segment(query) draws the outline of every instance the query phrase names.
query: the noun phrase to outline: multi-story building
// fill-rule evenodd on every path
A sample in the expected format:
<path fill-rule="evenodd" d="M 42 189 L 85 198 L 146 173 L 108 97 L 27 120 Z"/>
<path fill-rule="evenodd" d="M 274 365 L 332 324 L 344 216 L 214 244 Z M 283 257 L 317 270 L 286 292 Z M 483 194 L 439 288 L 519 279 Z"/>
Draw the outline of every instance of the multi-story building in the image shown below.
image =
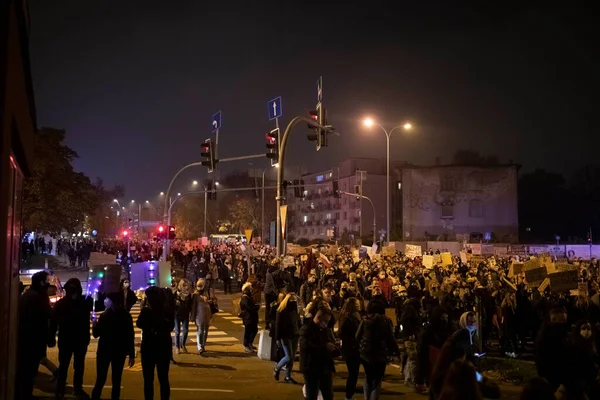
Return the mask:
<path fill-rule="evenodd" d="M 393 240 L 490 240 L 514 242 L 518 237 L 517 183 L 518 165 L 477 166 L 465 166 L 439 165 L 428 167 L 415 166 L 404 163 L 392 163 L 390 177 L 390 226 Z M 333 169 L 303 175 L 304 191 L 302 198 L 293 197 L 291 191 L 288 195 L 288 235 L 294 239 L 325 240 L 335 233 L 338 239 L 345 233 L 368 240 L 373 237 L 373 213 L 371 205 L 365 200 L 360 201 L 354 196 L 342 195 L 338 199 L 333 192 L 333 182 L 337 181 L 339 191 L 355 194 L 356 186 L 362 186 L 362 193 L 372 200 L 375 210 L 375 229 L 377 240 L 386 228 L 386 160 L 357 158 L 347 160 Z"/>
<path fill-rule="evenodd" d="M 405 240 L 439 239 L 444 240 L 489 240 L 515 243 L 518 239 L 518 211 L 517 194 L 518 166 L 513 164 L 486 166 L 456 166 L 404 167 L 401 174 L 403 236 Z"/>
<path fill-rule="evenodd" d="M 365 200 L 357 200 L 356 196 L 341 194 L 339 198 L 334 195 L 333 188 L 333 181 L 337 181 L 339 192 L 355 193 L 357 186 L 362 186 L 362 193 L 373 201 L 375 211 L 376 233 L 380 229 L 385 228 L 385 163 L 377 159 L 366 159 L 357 158 L 344 161 L 333 169 L 302 175 L 304 186 L 303 198 L 293 198 L 291 191 L 288 195 L 288 211 L 289 215 L 288 230 L 288 235 L 295 239 L 305 238 L 310 240 L 319 239 L 326 240 L 334 234 L 338 237 L 345 233 L 359 237 L 362 231 L 362 237 L 372 238 L 373 230 L 373 210 L 370 204 Z"/>

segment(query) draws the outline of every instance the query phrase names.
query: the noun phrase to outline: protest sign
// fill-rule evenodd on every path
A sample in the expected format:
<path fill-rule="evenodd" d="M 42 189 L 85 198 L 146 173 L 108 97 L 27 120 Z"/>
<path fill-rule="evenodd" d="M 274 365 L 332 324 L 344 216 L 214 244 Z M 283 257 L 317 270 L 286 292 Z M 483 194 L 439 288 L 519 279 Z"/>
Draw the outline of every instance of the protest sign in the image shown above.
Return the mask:
<path fill-rule="evenodd" d="M 485 263 L 485 257 L 484 257 L 480 255 L 473 255 L 470 260 L 471 266 L 479 266 L 479 264 L 484 263 Z"/>
<path fill-rule="evenodd" d="M 546 277 L 539 286 L 538 289 L 538 290 L 542 295 L 546 289 L 550 284 L 550 278 L 548 277 Z"/>
<path fill-rule="evenodd" d="M 387 257 L 391 257 L 395 256 L 396 250 L 395 246 L 386 246 L 382 248 L 382 256 Z"/>
<path fill-rule="evenodd" d="M 435 254 L 433 259 L 434 264 L 437 265 L 441 263 L 441 258 L 440 254 Z"/>
<path fill-rule="evenodd" d="M 453 263 L 452 258 L 452 254 L 447 252 L 443 252 L 445 253 L 441 253 L 441 257 L 442 265 L 445 266 L 451 266 Z"/>
<path fill-rule="evenodd" d="M 405 253 L 407 257 L 413 259 L 416 257 L 421 257 L 422 255 L 421 245 L 416 245 L 406 244 L 405 247 Z"/>
<path fill-rule="evenodd" d="M 513 262 L 510 267 L 508 276 L 511 277 L 518 275 L 523 271 L 524 265 L 523 263 Z"/>
<path fill-rule="evenodd" d="M 468 245 L 471 250 L 471 253 L 474 255 L 481 255 L 482 253 L 482 245 L 479 243 L 473 243 Z"/>
<path fill-rule="evenodd" d="M 374 243 L 371 248 L 371 254 L 376 254 L 378 249 L 378 245 L 375 243 Z"/>
<path fill-rule="evenodd" d="M 559 272 L 549 275 L 550 280 L 551 290 L 554 293 L 562 293 L 574 289 L 578 289 L 578 271 L 574 270 L 565 271 Z"/>
<path fill-rule="evenodd" d="M 282 263 L 283 265 L 283 267 L 293 266 L 295 265 L 294 256 L 285 256 Z"/>
<path fill-rule="evenodd" d="M 517 289 L 515 285 L 504 277 L 502 278 L 507 285 L 512 289 L 515 291 L 517 291 Z"/>
<path fill-rule="evenodd" d="M 422 262 L 423 266 L 424 266 L 429 269 L 433 268 L 434 261 L 434 257 L 430 255 L 424 255 L 423 258 Z"/>
<path fill-rule="evenodd" d="M 460 257 L 461 261 L 463 264 L 467 264 L 468 263 L 468 259 L 467 254 L 465 251 L 461 251 L 460 253 Z"/>
<path fill-rule="evenodd" d="M 529 286 L 533 288 L 534 287 L 539 287 L 544 280 L 547 276 L 547 270 L 545 266 L 540 267 L 526 270 L 525 272 L 527 281 Z"/>
<path fill-rule="evenodd" d="M 532 258 L 532 259 L 525 261 L 523 266 L 523 270 L 525 271 L 533 269 L 541 268 L 540 259 L 536 258 Z"/>
<path fill-rule="evenodd" d="M 508 249 L 508 255 L 518 256 L 521 257 L 525 257 L 527 254 L 527 246 L 523 245 L 510 245 Z"/>
<path fill-rule="evenodd" d="M 113 254 L 107 254 L 96 252 L 91 252 L 90 254 L 89 265 L 92 266 L 111 264 L 115 264 L 116 260 L 116 256 Z M 135 246 L 134 249 L 135 251 Z"/>
<path fill-rule="evenodd" d="M 565 263 L 557 263 L 555 264 L 556 270 L 557 272 L 572 271 L 576 271 L 578 270 L 578 266 L 573 264 Z"/>

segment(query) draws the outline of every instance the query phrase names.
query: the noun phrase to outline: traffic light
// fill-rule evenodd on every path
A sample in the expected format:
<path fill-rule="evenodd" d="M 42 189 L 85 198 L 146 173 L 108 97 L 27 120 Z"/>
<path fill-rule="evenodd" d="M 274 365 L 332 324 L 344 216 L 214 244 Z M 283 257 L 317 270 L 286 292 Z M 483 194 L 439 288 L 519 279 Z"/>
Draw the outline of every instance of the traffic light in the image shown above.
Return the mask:
<path fill-rule="evenodd" d="M 167 236 L 166 235 L 165 229 L 163 225 L 159 225 L 157 229 L 157 239 L 163 239 Z"/>
<path fill-rule="evenodd" d="M 361 186 L 359 185 L 355 185 L 355 189 L 356 199 L 359 201 L 362 195 L 361 190 Z"/>
<path fill-rule="evenodd" d="M 266 146 L 268 150 L 266 154 L 267 158 L 271 159 L 271 166 L 278 164 L 279 160 L 279 128 L 275 128 L 265 135 L 267 140 Z"/>
<path fill-rule="evenodd" d="M 341 195 L 339 191 L 339 181 L 335 180 L 337 181 L 333 181 L 332 184 L 333 194 L 334 198 L 340 198 L 341 196 Z"/>
<path fill-rule="evenodd" d="M 216 163 L 219 161 L 215 159 L 215 146 L 212 142 L 211 138 L 205 140 L 201 147 L 201 155 L 204 159 L 201 161 L 202 165 L 208 167 L 208 172 L 211 173 L 216 169 Z"/>
<path fill-rule="evenodd" d="M 122 235 L 125 239 L 128 235 L 130 233 L 126 230 L 125 229 L 122 233 Z"/>
<path fill-rule="evenodd" d="M 308 128 L 314 130 L 311 132 L 307 135 L 309 141 L 315 141 L 317 152 L 322 147 L 328 147 L 327 134 L 327 129 L 325 128 L 327 125 L 327 111 L 318 103 L 316 110 L 309 111 L 310 118 L 314 121 L 307 124 Z M 319 125 L 315 127 L 315 123 Z"/>
<path fill-rule="evenodd" d="M 175 226 L 169 226 L 168 229 L 168 236 L 169 240 L 174 240 L 176 237 L 176 231 Z"/>

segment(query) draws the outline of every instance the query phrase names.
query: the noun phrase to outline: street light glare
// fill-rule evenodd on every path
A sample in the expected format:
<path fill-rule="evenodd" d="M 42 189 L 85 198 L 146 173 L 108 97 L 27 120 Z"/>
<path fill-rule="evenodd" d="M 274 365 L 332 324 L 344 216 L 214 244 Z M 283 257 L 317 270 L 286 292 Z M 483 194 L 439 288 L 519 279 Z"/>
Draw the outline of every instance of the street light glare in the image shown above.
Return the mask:
<path fill-rule="evenodd" d="M 279 168 L 279 163 L 277 163 L 273 165 L 275 168 Z"/>
<path fill-rule="evenodd" d="M 131 203 L 135 203 L 135 200 L 131 200 Z"/>
<path fill-rule="evenodd" d="M 181 196 L 181 193 L 176 194 L 179 196 Z"/>
<path fill-rule="evenodd" d="M 215 186 L 218 186 L 219 184 L 219 182 L 215 182 Z"/>
<path fill-rule="evenodd" d="M 195 180 L 191 183 L 194 185 L 197 185 L 198 183 L 199 182 Z"/>
<path fill-rule="evenodd" d="M 164 192 L 160 192 L 160 196 L 163 196 L 164 194 Z"/>
<path fill-rule="evenodd" d="M 147 200 L 144 202 L 147 204 L 149 204 L 149 201 Z"/>
<path fill-rule="evenodd" d="M 112 201 L 114 202 L 118 202 L 118 200 L 116 198 Z"/>
<path fill-rule="evenodd" d="M 406 130 L 411 130 L 412 128 L 412 124 L 408 122 L 404 124 L 403 127 Z"/>
<path fill-rule="evenodd" d="M 373 119 L 371 118 L 366 118 L 365 120 L 364 118 L 363 124 L 367 127 L 372 127 L 375 123 Z"/>

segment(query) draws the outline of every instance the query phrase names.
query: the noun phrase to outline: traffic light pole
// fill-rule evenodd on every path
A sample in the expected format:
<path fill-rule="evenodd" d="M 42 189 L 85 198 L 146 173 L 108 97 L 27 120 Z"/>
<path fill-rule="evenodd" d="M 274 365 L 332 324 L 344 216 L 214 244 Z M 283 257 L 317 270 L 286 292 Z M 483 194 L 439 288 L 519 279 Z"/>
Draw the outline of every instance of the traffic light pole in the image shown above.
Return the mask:
<path fill-rule="evenodd" d="M 284 180 L 285 156 L 285 152 L 287 140 L 293 128 L 299 123 L 303 122 L 312 125 L 316 128 L 323 128 L 312 119 L 301 116 L 295 116 L 288 124 L 281 139 L 280 145 L 279 158 L 278 162 L 279 166 L 277 173 L 277 194 L 276 199 L 277 203 L 276 234 L 276 242 L 277 256 L 282 256 L 286 254 L 286 247 L 283 241 L 283 234 L 281 224 L 281 206 L 285 204 L 286 199 L 285 194 L 282 190 L 282 185 Z"/>
<path fill-rule="evenodd" d="M 370 204 L 372 208 L 373 214 L 373 242 L 375 245 L 376 241 L 376 217 L 375 208 L 373 203 L 369 197 L 363 195 L 359 195 L 347 192 L 341 191 L 338 192 L 342 194 L 355 197 L 359 197 L 368 201 Z M 361 226 L 362 224 L 362 212 L 361 214 Z"/>
<path fill-rule="evenodd" d="M 166 220 L 166 225 L 171 227 L 171 220 L 170 209 L 177 199 L 182 196 L 178 196 L 169 206 L 169 200 L 171 197 L 171 191 L 174 183 L 179 176 L 185 171 L 190 168 L 198 166 L 203 166 L 202 162 L 194 162 L 183 167 L 174 175 L 171 181 L 165 194 L 165 198 L 163 219 Z M 265 154 L 257 154 L 245 156 L 233 157 L 218 160 L 218 162 L 228 162 L 244 160 L 249 159 L 259 158 L 263 158 Z M 163 254 L 162 256 L 165 261 L 167 260 L 167 256 L 169 252 L 170 246 L 170 241 L 167 236 L 165 240 L 163 247 Z"/>

